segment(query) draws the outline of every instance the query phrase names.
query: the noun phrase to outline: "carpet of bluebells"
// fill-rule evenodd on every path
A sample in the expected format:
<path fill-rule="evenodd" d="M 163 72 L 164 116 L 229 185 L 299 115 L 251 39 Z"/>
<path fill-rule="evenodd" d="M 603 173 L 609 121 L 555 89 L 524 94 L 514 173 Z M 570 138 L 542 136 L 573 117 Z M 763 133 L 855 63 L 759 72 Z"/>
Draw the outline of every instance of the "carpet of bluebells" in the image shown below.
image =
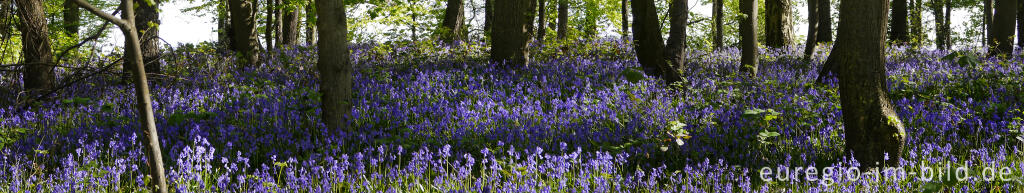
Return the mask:
<path fill-rule="evenodd" d="M 908 134 L 906 152 L 888 159 L 901 159 L 903 173 L 884 171 L 885 175 L 848 177 L 849 170 L 824 168 L 856 168 L 860 164 L 842 155 L 844 143 L 837 79 L 819 85 L 813 81 L 829 50 L 825 47 L 810 63 L 800 60 L 801 48 L 762 49 L 760 77 L 750 78 L 738 74 L 739 50 L 691 51 L 684 83 L 671 85 L 641 74 L 631 48 L 624 42 L 604 40 L 574 44 L 568 53 L 558 53 L 559 48 L 538 46 L 535 61 L 524 67 L 504 68 L 487 61 L 486 49 L 481 42 L 456 46 L 420 45 L 353 45 L 354 81 L 353 133 L 325 130 L 319 118 L 316 50 L 305 47 L 284 48 L 265 53 L 262 65 L 238 70 L 231 56 L 208 48 L 180 48 L 164 55 L 165 74 L 152 76 L 151 88 L 170 186 L 177 192 L 791 192 L 972 192 L 976 191 L 1013 192 L 1024 190 L 1022 149 L 1024 117 L 1024 71 L 1021 56 L 1004 59 L 976 57 L 982 51 L 968 50 L 952 52 L 890 47 L 887 66 L 889 95 Z M 20 76 L 13 72 L 0 72 L 0 139 L 0 192 L 146 192 L 149 179 L 134 106 L 133 88 L 116 73 L 103 73 L 59 91 L 50 101 L 31 103 L 27 109 L 13 103 L 24 96 L 17 92 Z M 948 166 L 968 168 L 969 179 L 924 179 L 912 173 Z M 812 180 L 796 172 L 764 179 L 760 173 L 763 168 L 807 167 L 822 171 Z M 116 60 L 112 55 L 66 65 L 92 69 Z M 982 178 L 986 167 L 1005 168 L 1009 177 L 992 180 Z M 58 69 L 58 80 L 76 78 L 70 70 Z"/>

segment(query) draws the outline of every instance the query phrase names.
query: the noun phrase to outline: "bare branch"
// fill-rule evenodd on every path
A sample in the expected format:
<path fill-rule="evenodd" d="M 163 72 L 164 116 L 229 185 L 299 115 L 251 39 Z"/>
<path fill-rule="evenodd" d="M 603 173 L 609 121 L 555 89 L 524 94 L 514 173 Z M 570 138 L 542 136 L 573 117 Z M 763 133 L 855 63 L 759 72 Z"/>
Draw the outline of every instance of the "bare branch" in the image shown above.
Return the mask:
<path fill-rule="evenodd" d="M 124 28 L 125 27 L 129 27 L 132 25 L 128 23 L 128 21 L 120 19 L 97 8 L 93 6 L 84 0 L 75 0 L 73 1 L 81 7 L 81 8 L 85 9 L 98 16 L 106 20 L 114 23 L 120 27 Z"/>

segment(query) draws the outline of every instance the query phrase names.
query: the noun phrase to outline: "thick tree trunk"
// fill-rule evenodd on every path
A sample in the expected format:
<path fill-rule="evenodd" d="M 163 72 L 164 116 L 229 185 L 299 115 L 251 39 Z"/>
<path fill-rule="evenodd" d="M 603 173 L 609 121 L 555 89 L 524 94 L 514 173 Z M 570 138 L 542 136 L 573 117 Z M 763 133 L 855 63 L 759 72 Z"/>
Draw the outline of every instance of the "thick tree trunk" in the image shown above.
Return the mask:
<path fill-rule="evenodd" d="M 771 47 L 778 48 L 789 45 L 792 45 L 794 41 L 794 37 L 792 23 L 792 2 L 789 0 L 766 0 L 765 5 L 766 14 L 765 27 L 765 45 Z"/>
<path fill-rule="evenodd" d="M 621 34 L 622 39 L 625 40 L 628 38 L 629 32 L 629 9 L 628 0 L 621 0 L 621 21 L 622 25 Z"/>
<path fill-rule="evenodd" d="M 816 46 L 817 22 L 817 0 L 808 0 L 807 3 L 808 19 L 808 23 L 807 34 L 805 42 L 804 59 L 809 62 L 812 61 Z"/>
<path fill-rule="evenodd" d="M 632 8 L 633 20 L 633 35 L 635 50 L 637 56 L 638 62 L 642 67 L 645 73 L 651 76 L 660 77 L 669 84 L 677 82 L 681 80 L 681 76 L 679 72 L 670 66 L 664 58 L 664 42 L 661 35 L 661 27 L 653 0 L 632 0 L 633 10 Z"/>
<path fill-rule="evenodd" d="M 937 49 L 945 48 L 945 37 L 943 32 L 944 28 L 942 23 L 945 21 L 944 16 L 944 12 L 943 8 L 944 0 L 932 0 L 931 3 L 932 12 L 934 17 L 935 25 L 934 27 L 936 35 L 935 38 L 935 44 Z"/>
<path fill-rule="evenodd" d="M 756 77 L 758 72 L 758 58 L 757 28 L 758 4 L 757 0 L 740 0 L 739 4 L 741 13 L 745 15 L 740 21 L 739 26 L 742 50 L 741 65 L 740 71 L 748 74 L 753 77 Z"/>
<path fill-rule="evenodd" d="M 464 17 L 464 5 L 463 0 L 447 0 L 447 6 L 445 11 L 445 15 L 442 24 L 442 29 L 438 30 L 442 33 L 442 40 L 450 42 L 464 41 L 466 37 L 463 29 Z"/>
<path fill-rule="evenodd" d="M 81 22 L 80 10 L 77 4 L 74 3 L 73 0 L 65 0 L 63 4 L 64 11 L 63 12 L 63 20 L 64 24 L 63 28 L 68 35 L 76 36 L 78 35 Z"/>
<path fill-rule="evenodd" d="M 531 0 L 505 0 L 501 1 L 495 1 L 494 7 L 501 7 L 494 10 L 494 16 L 495 18 L 492 29 L 492 39 L 491 58 L 494 62 L 503 63 L 507 67 L 511 65 L 524 65 L 528 63 L 530 56 L 528 45 L 531 38 L 529 32 L 532 27 L 534 13 L 531 8 Z"/>
<path fill-rule="evenodd" d="M 229 0 L 231 11 L 231 21 L 234 34 L 232 37 L 232 41 L 234 45 L 232 49 L 240 54 L 238 61 L 241 67 L 250 67 L 255 66 L 259 63 L 259 58 L 256 51 L 259 46 L 257 43 L 257 38 L 256 23 L 254 18 L 255 10 L 255 3 L 251 0 Z"/>
<path fill-rule="evenodd" d="M 351 132 L 349 125 L 352 106 L 352 67 L 350 63 L 347 35 L 347 27 L 344 1 L 330 0 L 317 0 L 318 26 L 321 31 L 318 46 L 318 68 L 320 74 L 321 104 L 322 112 L 321 117 L 328 129 Z"/>
<path fill-rule="evenodd" d="M 160 22 L 158 10 L 161 0 L 152 0 L 150 5 L 146 0 L 134 0 L 136 5 L 135 27 L 139 33 L 140 43 L 145 68 L 147 73 L 161 73 L 161 67 L 158 60 L 160 57 L 160 49 L 159 28 Z M 125 69 L 131 70 L 135 66 L 131 65 L 127 65 Z"/>
<path fill-rule="evenodd" d="M 557 40 L 564 40 L 567 34 L 568 20 L 568 0 L 558 0 L 557 25 Z"/>
<path fill-rule="evenodd" d="M 909 41 L 908 32 L 908 10 L 907 6 L 908 0 L 892 0 L 892 14 L 890 26 L 890 38 L 893 42 L 898 43 L 905 43 Z"/>
<path fill-rule="evenodd" d="M 897 166 L 903 150 L 906 135 L 902 124 L 888 98 L 885 69 L 885 42 L 888 7 L 888 0 L 861 0 L 857 1 L 841 1 L 840 6 L 839 34 L 835 50 L 830 57 L 837 58 L 842 76 L 839 85 L 846 144 L 844 155 L 852 155 L 864 166 L 870 167 L 883 166 Z"/>
<path fill-rule="evenodd" d="M 831 0 L 819 0 L 817 5 L 818 9 L 817 15 L 818 13 L 818 23 L 817 42 L 832 42 L 833 35 L 832 30 L 832 20 L 831 9 L 832 7 Z"/>
<path fill-rule="evenodd" d="M 284 9 L 282 28 L 282 39 L 281 43 L 285 46 L 292 46 L 296 45 L 298 40 L 299 34 L 299 25 L 298 27 L 300 10 L 296 8 L 292 9 Z"/>
<path fill-rule="evenodd" d="M 25 65 L 23 69 L 22 79 L 24 86 L 24 90 L 33 95 L 41 91 L 46 91 L 53 88 L 55 80 L 55 74 L 51 47 L 51 43 L 48 37 L 48 28 L 42 1 L 34 0 L 20 0 L 15 1 L 18 16 L 21 20 L 20 29 L 22 36 L 22 47 L 23 57 Z"/>
<path fill-rule="evenodd" d="M 538 4 L 537 8 L 538 10 L 538 14 L 537 19 L 538 17 L 537 26 L 537 34 L 536 41 L 543 43 L 547 32 L 546 30 L 547 28 L 545 24 L 547 20 L 546 19 L 546 1 L 544 0 L 538 0 Z"/>
<path fill-rule="evenodd" d="M 669 61 L 672 68 L 670 69 L 685 73 L 686 55 L 686 31 L 688 20 L 688 4 L 687 0 L 671 0 L 669 11 L 670 30 L 664 55 L 665 59 Z"/>
<path fill-rule="evenodd" d="M 991 28 L 993 36 L 993 41 L 989 48 L 991 56 L 1007 56 L 1012 55 L 1014 47 L 1013 44 L 1013 40 L 1015 28 L 1015 18 L 1017 14 L 1017 0 L 999 0 L 994 2 L 995 11 L 993 15 L 993 22 Z"/>
<path fill-rule="evenodd" d="M 713 44 L 715 50 L 721 49 L 723 46 L 723 0 L 713 0 L 713 21 L 714 25 L 713 36 Z"/>

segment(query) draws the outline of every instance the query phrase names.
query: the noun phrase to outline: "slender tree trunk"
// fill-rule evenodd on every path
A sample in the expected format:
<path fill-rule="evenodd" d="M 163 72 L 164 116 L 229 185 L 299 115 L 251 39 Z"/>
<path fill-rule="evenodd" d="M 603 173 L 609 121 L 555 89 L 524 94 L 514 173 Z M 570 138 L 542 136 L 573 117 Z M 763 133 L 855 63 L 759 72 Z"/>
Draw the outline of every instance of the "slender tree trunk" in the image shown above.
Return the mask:
<path fill-rule="evenodd" d="M 831 9 L 832 7 L 831 0 L 819 0 L 817 5 L 818 9 L 818 22 L 817 42 L 832 42 L 833 35 L 832 30 L 832 18 Z"/>
<path fill-rule="evenodd" d="M 318 38 L 316 19 L 318 14 L 316 11 L 316 6 L 313 0 L 309 0 L 309 1 L 306 7 L 306 32 L 305 30 L 306 36 L 306 44 L 310 46 L 314 46 L 317 41 L 317 36 Z"/>
<path fill-rule="evenodd" d="M 445 41 L 451 42 L 464 41 L 466 37 L 465 36 L 463 28 L 464 18 L 464 5 L 463 0 L 447 0 L 447 7 L 446 7 L 444 19 L 442 23 L 442 29 L 439 31 L 443 32 L 442 37 Z"/>
<path fill-rule="evenodd" d="M 228 6 L 227 1 L 218 2 L 217 12 L 218 14 L 217 23 L 218 21 L 218 31 L 217 29 L 218 37 L 218 43 L 224 46 L 229 47 L 233 47 L 233 44 L 231 44 L 231 26 L 229 21 L 230 15 L 229 17 L 230 12 Z"/>
<path fill-rule="evenodd" d="M 661 27 L 655 6 L 653 0 L 632 0 L 633 30 L 633 35 L 635 50 L 638 62 L 642 67 L 645 73 L 651 76 L 659 77 L 669 84 L 677 82 L 681 80 L 680 72 L 670 66 L 664 58 L 664 43 L 661 33 Z"/>
<path fill-rule="evenodd" d="M 483 0 L 485 1 L 484 6 L 485 11 L 484 32 L 485 37 L 491 37 L 494 15 L 493 10 L 493 1 L 495 0 Z"/>
<path fill-rule="evenodd" d="M 992 4 L 992 0 L 980 0 L 983 2 L 983 6 L 982 10 L 983 14 L 983 24 L 982 28 L 984 35 L 983 42 L 985 42 L 987 46 L 991 47 L 992 39 L 993 41 L 991 30 L 990 30 L 992 22 L 992 15 L 993 9 Z"/>
<path fill-rule="evenodd" d="M 924 40 L 925 36 L 924 35 L 923 18 L 922 14 L 924 10 L 923 5 L 921 0 L 913 0 L 914 2 L 912 18 L 912 26 L 911 31 L 912 29 L 911 35 L 912 33 L 913 38 L 912 42 L 914 46 L 920 46 Z"/>
<path fill-rule="evenodd" d="M 24 89 L 32 96 L 39 92 L 46 91 L 53 88 L 55 80 L 55 75 L 51 43 L 48 37 L 48 28 L 42 1 L 34 0 L 19 0 L 15 1 L 18 16 L 21 20 L 20 25 L 20 29 L 22 36 L 22 48 L 24 63 L 22 78 Z"/>
<path fill-rule="evenodd" d="M 664 55 L 665 59 L 669 61 L 671 66 L 670 69 L 680 72 L 685 72 L 686 64 L 686 31 L 688 20 L 688 4 L 687 0 L 671 0 L 669 10 L 670 31 Z"/>
<path fill-rule="evenodd" d="M 946 0 L 945 5 L 945 20 L 943 23 L 943 34 L 945 42 L 944 43 L 945 47 L 943 49 L 950 50 L 952 42 L 951 33 L 951 17 L 952 19 L 951 9 L 952 5 L 951 0 Z"/>
<path fill-rule="evenodd" d="M 714 22 L 713 39 L 714 49 L 717 50 L 722 48 L 723 46 L 723 0 L 713 0 L 713 24 Z"/>
<path fill-rule="evenodd" d="M 74 37 L 78 35 L 81 22 L 80 10 L 77 4 L 74 3 L 73 0 L 65 0 L 63 4 L 64 11 L 63 12 L 64 29 L 67 34 Z"/>
<path fill-rule="evenodd" d="M 813 57 L 816 47 L 816 43 L 817 21 L 817 0 L 808 0 L 807 2 L 808 20 L 807 37 L 805 41 L 804 60 L 808 61 L 808 62 L 812 61 Z"/>
<path fill-rule="evenodd" d="M 502 63 L 506 67 L 513 65 L 524 65 L 528 63 L 530 56 L 528 45 L 531 38 L 529 32 L 532 27 L 534 13 L 531 8 L 530 0 L 504 0 L 495 2 L 494 6 L 501 8 L 493 10 L 495 19 L 493 25 L 492 38 L 491 59 L 495 62 Z"/>
<path fill-rule="evenodd" d="M 411 37 L 412 42 L 417 42 L 418 40 L 418 30 L 417 32 L 418 16 L 417 11 L 411 11 L 411 22 L 409 23 L 409 27 L 411 30 Z M 415 1 L 413 1 L 413 6 L 415 7 L 417 6 Z"/>
<path fill-rule="evenodd" d="M 228 0 L 231 8 L 231 21 L 234 34 L 232 37 L 232 41 L 235 46 L 233 50 L 240 53 L 239 64 L 242 67 L 250 67 L 255 66 L 259 63 L 259 58 L 256 51 L 259 46 L 257 43 L 257 38 L 256 23 L 254 18 L 255 10 L 255 3 L 251 0 Z"/>
<path fill-rule="evenodd" d="M 945 21 L 943 7 L 944 9 L 944 0 L 932 0 L 931 3 L 932 11 L 934 18 L 935 22 L 935 27 L 934 27 L 936 35 L 935 40 L 936 48 L 939 49 L 945 48 L 945 37 L 943 32 L 944 28 L 942 23 Z"/>
<path fill-rule="evenodd" d="M 0 0 L 0 18 L 6 18 L 4 19 L 0 19 L 0 22 L 5 22 L 0 24 L 0 43 L 4 42 L 10 39 L 11 35 L 12 28 L 11 24 L 15 22 L 12 21 L 14 19 L 13 15 L 12 0 Z"/>
<path fill-rule="evenodd" d="M 557 26 L 557 40 L 564 40 L 567 34 L 568 20 L 568 0 L 558 0 L 558 10 L 557 17 L 558 21 Z"/>
<path fill-rule="evenodd" d="M 841 1 L 840 6 L 839 34 L 835 50 L 830 57 L 835 57 L 841 69 L 842 78 L 839 83 L 846 144 L 844 155 L 852 155 L 864 166 L 870 167 L 883 166 L 897 166 L 903 151 L 906 135 L 902 124 L 886 94 L 887 89 L 885 67 L 885 47 L 886 25 L 888 10 L 888 0 L 860 0 L 858 1 Z"/>
<path fill-rule="evenodd" d="M 318 46 L 319 54 L 318 65 L 318 70 L 320 74 L 321 102 L 322 113 L 321 117 L 328 129 L 351 132 L 349 125 L 352 106 L 352 67 L 350 63 L 347 37 L 347 27 L 344 1 L 330 0 L 317 0 L 318 26 L 321 31 Z"/>
<path fill-rule="evenodd" d="M 890 38 L 893 42 L 900 43 L 905 43 L 909 41 L 908 32 L 908 11 L 907 6 L 908 0 L 892 0 L 892 12 L 890 32 L 891 34 Z"/>
<path fill-rule="evenodd" d="M 527 25 L 531 26 L 527 28 L 527 33 L 530 40 L 528 41 L 533 41 L 534 35 L 536 34 L 535 32 L 535 28 L 533 25 L 534 20 L 533 19 L 536 15 L 537 11 L 536 9 L 537 4 L 537 0 L 526 0 L 529 4 L 527 11 L 530 12 L 531 18 L 529 21 Z"/>
<path fill-rule="evenodd" d="M 265 12 L 264 40 L 267 51 L 274 47 L 274 40 L 275 18 L 274 10 L 276 6 L 276 0 L 266 0 L 265 8 L 266 14 Z"/>
<path fill-rule="evenodd" d="M 741 65 L 742 64 L 740 71 L 748 74 L 753 77 L 756 77 L 758 72 L 758 58 L 757 28 L 758 4 L 757 0 L 740 0 L 739 4 L 741 13 L 747 15 L 740 20 L 739 28 L 742 48 Z"/>
<path fill-rule="evenodd" d="M 788 45 L 792 45 L 794 41 L 794 36 L 792 28 L 792 2 L 789 0 L 766 0 L 765 3 L 766 16 L 765 25 L 766 35 L 765 40 L 765 44 L 770 47 L 779 48 Z"/>
<path fill-rule="evenodd" d="M 627 40 L 629 33 L 629 9 L 628 0 L 621 0 L 621 21 L 622 25 L 621 34 L 623 40 Z"/>
<path fill-rule="evenodd" d="M 275 0 L 274 15 L 274 32 L 275 48 L 281 47 L 284 37 L 282 36 L 283 32 L 283 14 L 282 10 L 283 2 L 282 0 Z"/>
<path fill-rule="evenodd" d="M 543 43 L 547 32 L 546 30 L 547 28 L 545 24 L 547 20 L 546 19 L 546 1 L 544 0 L 538 0 L 538 11 L 537 32 L 537 36 L 536 40 L 541 43 Z"/>
<path fill-rule="evenodd" d="M 1017 14 L 1018 0 L 996 0 L 994 5 L 995 9 L 993 20 L 992 31 L 994 43 L 989 48 L 991 56 L 1008 56 L 1013 54 L 1014 46 L 1013 47 L 1014 28 L 1016 23 L 1015 18 Z"/>
<path fill-rule="evenodd" d="M 1024 49 L 1024 0 L 1017 0 L 1018 5 L 1017 12 L 1017 29 L 1018 47 Z"/>
<path fill-rule="evenodd" d="M 160 56 L 160 45 L 161 41 L 159 37 L 159 26 L 161 22 L 160 20 L 158 11 L 161 0 L 149 0 L 153 4 L 149 4 L 146 0 L 133 0 L 135 1 L 137 13 L 135 19 L 136 20 L 135 27 L 138 30 L 144 65 L 147 73 L 161 73 L 161 68 L 159 60 Z M 132 69 L 134 66 L 129 65 Z"/>
<path fill-rule="evenodd" d="M 293 46 L 297 44 L 299 33 L 299 25 L 298 27 L 300 10 L 296 7 L 294 8 L 284 9 L 282 29 L 282 39 L 281 43 L 285 46 Z"/>

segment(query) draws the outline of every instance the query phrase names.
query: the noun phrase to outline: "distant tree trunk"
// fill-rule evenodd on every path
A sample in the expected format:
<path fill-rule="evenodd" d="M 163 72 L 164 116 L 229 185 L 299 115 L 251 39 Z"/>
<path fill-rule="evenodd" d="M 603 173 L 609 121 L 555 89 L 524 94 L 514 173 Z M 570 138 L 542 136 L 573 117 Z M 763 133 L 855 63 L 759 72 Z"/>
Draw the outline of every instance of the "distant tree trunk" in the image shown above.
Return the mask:
<path fill-rule="evenodd" d="M 624 39 L 625 41 L 629 34 L 629 9 L 628 0 L 621 0 L 621 21 L 622 25 L 621 34 L 623 41 Z"/>
<path fill-rule="evenodd" d="M 350 63 L 347 37 L 347 25 L 344 1 L 332 0 L 317 0 L 318 26 L 321 31 L 318 45 L 319 57 L 317 66 L 320 76 L 321 108 L 321 117 L 328 129 L 351 132 L 349 125 L 352 106 L 352 67 Z"/>
<path fill-rule="evenodd" d="M 81 21 L 80 10 L 77 4 L 74 3 L 73 0 L 65 0 L 63 4 L 64 9 L 63 14 L 64 29 L 67 34 L 73 36 L 77 36 L 79 31 Z"/>
<path fill-rule="evenodd" d="M 536 9 L 537 4 L 536 0 L 526 0 L 529 4 L 527 11 L 530 13 L 531 17 L 527 25 L 531 26 L 527 28 L 527 33 L 529 38 L 528 42 L 533 41 L 534 35 L 536 34 L 535 32 L 535 28 L 533 25 L 534 20 L 533 19 L 536 15 L 537 11 Z"/>
<path fill-rule="evenodd" d="M 484 29 L 484 33 L 485 37 L 491 37 L 494 15 L 493 10 L 493 1 L 495 0 L 483 0 L 485 1 L 484 6 L 485 14 Z"/>
<path fill-rule="evenodd" d="M 51 45 L 48 35 L 47 23 L 42 1 L 34 0 L 19 0 L 15 1 L 18 16 L 21 20 L 20 29 L 22 36 L 22 48 L 24 63 L 22 78 L 24 88 L 30 95 L 34 95 L 39 92 L 49 90 L 53 88 L 55 80 L 55 75 Z"/>
<path fill-rule="evenodd" d="M 463 32 L 464 14 L 464 9 L 463 0 L 447 0 L 447 5 L 443 22 L 441 31 L 443 40 L 450 42 L 464 41 L 466 37 Z"/>
<path fill-rule="evenodd" d="M 670 30 L 664 55 L 665 59 L 669 61 L 671 66 L 671 70 L 675 70 L 681 72 L 685 72 L 686 65 L 686 31 L 688 20 L 688 4 L 687 0 L 671 0 L 669 11 Z"/>
<path fill-rule="evenodd" d="M 1007 56 L 1012 55 L 1014 50 L 1013 42 L 1015 22 L 1016 24 L 1015 18 L 1017 14 L 1018 0 L 997 0 L 994 5 L 995 9 L 993 20 L 993 24 L 991 27 L 994 42 L 992 44 L 989 48 L 991 56 Z"/>
<path fill-rule="evenodd" d="M 714 22 L 713 39 L 714 49 L 717 50 L 722 48 L 723 46 L 723 0 L 713 0 L 713 24 Z"/>
<path fill-rule="evenodd" d="M 891 24 L 890 31 L 891 35 L 890 39 L 896 43 L 904 43 L 908 42 L 909 37 L 907 36 L 908 30 L 908 11 L 907 6 L 908 0 L 892 0 L 892 11 Z"/>
<path fill-rule="evenodd" d="M 633 28 L 633 35 L 635 50 L 638 62 L 642 67 L 645 73 L 651 76 L 662 78 L 665 82 L 669 84 L 677 82 L 681 80 L 681 76 L 679 72 L 668 64 L 664 58 L 664 42 L 661 35 L 661 27 L 653 0 L 632 0 Z"/>
<path fill-rule="evenodd" d="M 231 21 L 234 34 L 232 41 L 234 45 L 233 50 L 240 53 L 239 64 L 242 67 L 249 67 L 256 66 L 259 61 L 256 51 L 259 46 L 257 43 L 257 38 L 256 23 L 254 18 L 255 10 L 255 3 L 251 0 L 229 0 L 231 11 Z"/>
<path fill-rule="evenodd" d="M 990 29 L 992 22 L 992 15 L 993 9 L 992 4 L 992 0 L 980 0 L 983 2 L 983 6 L 982 10 L 983 14 L 983 24 L 982 29 L 984 32 L 984 36 L 983 41 L 988 47 L 992 47 L 991 43 L 993 42 L 992 34 Z"/>
<path fill-rule="evenodd" d="M 860 0 L 856 1 L 841 1 L 840 6 L 839 35 L 833 57 L 837 58 L 841 71 L 842 77 L 838 83 L 841 95 L 842 115 L 845 130 L 846 144 L 844 155 L 852 154 L 859 163 L 867 167 L 888 166 L 897 166 L 903 151 L 906 136 L 903 125 L 888 98 L 885 68 L 885 42 L 888 7 L 888 0 Z"/>
<path fill-rule="evenodd" d="M 317 41 L 317 36 L 318 38 L 316 19 L 318 14 L 316 11 L 316 6 L 313 0 L 310 0 L 306 7 L 306 32 L 305 30 L 306 36 L 306 44 L 309 46 L 314 46 Z"/>
<path fill-rule="evenodd" d="M 557 26 L 557 40 L 564 40 L 567 34 L 568 20 L 568 0 L 558 0 L 558 10 L 557 17 L 558 21 Z"/>
<path fill-rule="evenodd" d="M 282 0 L 275 0 L 274 15 L 274 29 L 273 27 L 274 32 L 275 48 L 277 48 L 281 47 L 284 37 L 282 36 L 283 28 L 283 15 L 282 8 L 283 4 Z"/>
<path fill-rule="evenodd" d="M 12 0 L 0 0 L 0 18 L 7 18 L 7 20 L 13 20 Z M 11 35 L 11 31 L 13 21 L 7 21 L 0 24 L 0 42 L 3 42 L 9 40 Z"/>
<path fill-rule="evenodd" d="M 537 26 L 537 36 L 536 41 L 543 43 L 547 32 L 546 29 L 547 29 L 545 24 L 546 22 L 546 1 L 544 0 L 538 0 L 538 4 L 537 8 L 538 10 L 538 14 L 537 19 L 538 17 Z"/>
<path fill-rule="evenodd" d="M 135 27 L 139 33 L 140 43 L 145 68 L 147 73 L 161 73 L 161 67 L 159 62 L 160 54 L 159 26 L 161 22 L 160 20 L 158 11 L 161 0 L 150 0 L 154 4 L 150 4 L 145 0 L 134 0 L 136 5 Z M 131 65 L 128 65 L 126 69 L 135 68 Z"/>
<path fill-rule="evenodd" d="M 299 25 L 298 27 L 300 10 L 296 7 L 297 8 L 284 9 L 282 28 L 282 39 L 281 43 L 285 46 L 293 46 L 297 44 L 299 33 Z"/>
<path fill-rule="evenodd" d="M 411 30 L 411 38 L 412 42 L 417 42 L 418 40 L 418 30 L 417 32 L 418 16 L 417 11 L 411 11 L 411 22 L 409 23 L 409 27 Z M 413 1 L 413 5 L 415 8 L 416 4 L 416 1 Z"/>
<path fill-rule="evenodd" d="M 922 17 L 923 9 L 923 5 L 921 0 L 913 0 L 914 2 L 912 18 L 912 24 L 911 33 L 913 37 L 912 43 L 916 46 L 920 46 L 924 40 L 924 33 L 923 20 L 922 22 L 923 16 Z"/>
<path fill-rule="evenodd" d="M 529 32 L 532 27 L 533 18 L 534 14 L 531 10 L 531 5 L 530 0 L 504 0 L 495 2 L 494 6 L 501 8 L 493 10 L 495 19 L 493 25 L 492 38 L 491 59 L 495 62 L 506 62 L 503 66 L 507 67 L 511 65 L 526 65 L 529 61 L 530 55 L 528 46 L 528 42 L 531 38 Z"/>
<path fill-rule="evenodd" d="M 1017 0 L 1018 5 L 1017 12 L 1017 29 L 1018 47 L 1024 49 L 1024 0 Z"/>
<path fill-rule="evenodd" d="M 740 0 L 739 4 L 741 13 L 747 15 L 741 19 L 739 27 L 742 49 L 741 63 L 742 65 L 740 71 L 748 74 L 753 77 L 756 77 L 758 72 L 758 58 L 757 28 L 758 4 L 757 0 Z"/>
<path fill-rule="evenodd" d="M 944 28 L 942 23 L 945 21 L 943 8 L 944 0 L 932 0 L 931 3 L 932 12 L 934 17 L 935 22 L 935 31 L 936 35 L 935 40 L 936 48 L 939 49 L 945 48 L 945 37 L 943 32 Z"/>
<path fill-rule="evenodd" d="M 808 22 L 807 37 L 805 41 L 804 60 L 809 62 L 813 59 L 813 55 L 815 51 L 816 47 L 816 43 L 817 21 L 817 0 L 807 0 Z"/>
<path fill-rule="evenodd" d="M 831 4 L 831 0 L 819 0 L 817 5 L 818 9 L 818 22 L 817 42 L 832 42 L 832 19 L 831 10 L 832 6 Z"/>
<path fill-rule="evenodd" d="M 945 5 L 945 18 L 944 16 L 945 21 L 943 23 L 943 34 L 945 42 L 944 43 L 945 47 L 943 49 L 950 50 L 952 42 L 951 33 L 951 20 L 952 16 L 951 12 L 952 4 L 951 0 L 946 0 Z"/>
<path fill-rule="evenodd" d="M 218 31 L 217 29 L 218 37 L 218 43 L 224 46 L 229 47 L 233 47 L 231 42 L 232 34 L 231 29 L 231 25 L 229 21 L 230 15 L 229 17 L 230 12 L 228 6 L 227 1 L 218 2 L 217 12 L 218 14 L 217 23 L 218 21 Z"/>
<path fill-rule="evenodd" d="M 266 49 L 269 50 L 274 47 L 274 39 L 275 41 L 274 35 L 275 23 L 276 25 L 274 10 L 276 6 L 276 0 L 266 0 L 265 11 L 266 11 L 265 16 L 264 37 L 264 41 L 266 45 Z"/>
<path fill-rule="evenodd" d="M 794 41 L 794 36 L 792 28 L 792 4 L 790 0 L 766 0 L 765 4 L 766 16 L 765 26 L 766 30 L 765 44 L 770 47 L 779 48 L 788 45 L 792 45 Z"/>

